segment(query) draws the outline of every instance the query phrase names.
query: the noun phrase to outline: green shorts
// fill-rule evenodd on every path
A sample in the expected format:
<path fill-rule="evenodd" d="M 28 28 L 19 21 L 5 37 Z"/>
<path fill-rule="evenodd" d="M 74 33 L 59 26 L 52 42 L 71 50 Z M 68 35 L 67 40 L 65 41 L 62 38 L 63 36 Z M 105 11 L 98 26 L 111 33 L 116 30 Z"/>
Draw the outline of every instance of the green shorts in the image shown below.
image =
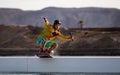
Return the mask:
<path fill-rule="evenodd" d="M 53 42 L 48 40 L 45 40 L 44 37 L 40 37 L 37 39 L 37 43 L 41 46 L 42 46 L 42 43 L 45 42 L 45 48 L 50 49 L 53 44 Z"/>

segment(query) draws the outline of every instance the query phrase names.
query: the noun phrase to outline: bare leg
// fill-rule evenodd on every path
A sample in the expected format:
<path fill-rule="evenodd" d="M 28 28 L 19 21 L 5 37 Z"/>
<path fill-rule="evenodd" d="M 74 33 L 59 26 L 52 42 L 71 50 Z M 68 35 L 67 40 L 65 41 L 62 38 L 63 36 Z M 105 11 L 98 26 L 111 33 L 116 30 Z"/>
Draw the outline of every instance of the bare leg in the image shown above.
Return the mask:
<path fill-rule="evenodd" d="M 40 47 L 40 50 L 43 50 L 44 49 L 45 41 L 43 41 Z"/>
<path fill-rule="evenodd" d="M 57 48 L 58 45 L 55 43 L 53 43 L 53 44 L 49 50 L 50 52 L 56 48 Z"/>
<path fill-rule="evenodd" d="M 42 50 L 44 48 L 45 42 L 44 40 L 42 43 Z"/>

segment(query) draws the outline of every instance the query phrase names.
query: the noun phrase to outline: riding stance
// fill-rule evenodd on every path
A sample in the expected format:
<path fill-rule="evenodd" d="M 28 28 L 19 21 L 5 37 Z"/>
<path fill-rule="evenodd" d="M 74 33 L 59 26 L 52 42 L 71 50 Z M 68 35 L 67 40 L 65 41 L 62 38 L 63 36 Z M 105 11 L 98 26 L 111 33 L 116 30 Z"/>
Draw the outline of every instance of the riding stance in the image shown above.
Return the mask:
<path fill-rule="evenodd" d="M 37 43 L 40 44 L 40 52 L 50 53 L 51 51 L 57 47 L 57 44 L 54 42 L 52 40 L 57 37 L 58 38 L 62 39 L 63 40 L 72 40 L 72 38 L 68 36 L 66 36 L 62 34 L 61 33 L 59 30 L 61 23 L 60 24 L 59 20 L 55 20 L 53 25 L 51 25 L 47 19 L 48 18 L 43 17 L 43 18 L 45 22 L 45 27 L 43 31 L 38 35 Z"/>

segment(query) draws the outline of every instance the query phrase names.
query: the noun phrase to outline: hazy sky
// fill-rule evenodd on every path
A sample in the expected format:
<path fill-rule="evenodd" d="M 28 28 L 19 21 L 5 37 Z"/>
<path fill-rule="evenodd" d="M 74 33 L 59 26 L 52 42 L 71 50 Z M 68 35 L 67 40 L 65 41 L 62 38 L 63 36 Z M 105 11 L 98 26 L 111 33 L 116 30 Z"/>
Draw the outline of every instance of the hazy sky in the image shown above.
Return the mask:
<path fill-rule="evenodd" d="M 98 7 L 113 8 L 119 8 L 120 10 L 120 0 L 0 0 L 0 8 L 19 8 L 25 10 L 38 10 L 42 9 L 46 7 L 60 7 L 71 8 L 75 7 L 73 8 L 88 7 Z"/>

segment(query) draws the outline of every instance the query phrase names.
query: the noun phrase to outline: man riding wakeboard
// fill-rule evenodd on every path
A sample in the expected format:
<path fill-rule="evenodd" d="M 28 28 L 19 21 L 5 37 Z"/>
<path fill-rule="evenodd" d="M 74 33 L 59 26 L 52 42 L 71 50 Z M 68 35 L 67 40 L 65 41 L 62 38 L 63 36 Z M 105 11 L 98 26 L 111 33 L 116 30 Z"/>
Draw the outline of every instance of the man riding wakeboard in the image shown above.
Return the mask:
<path fill-rule="evenodd" d="M 38 35 L 37 43 L 40 45 L 40 53 L 44 53 L 48 54 L 58 46 L 57 43 L 53 42 L 52 40 L 55 38 L 59 38 L 63 40 L 73 40 L 73 38 L 72 37 L 63 35 L 59 30 L 61 24 L 59 20 L 55 20 L 52 26 L 51 24 L 50 24 L 46 17 L 43 17 L 43 18 L 45 22 L 45 27 L 42 32 Z"/>

